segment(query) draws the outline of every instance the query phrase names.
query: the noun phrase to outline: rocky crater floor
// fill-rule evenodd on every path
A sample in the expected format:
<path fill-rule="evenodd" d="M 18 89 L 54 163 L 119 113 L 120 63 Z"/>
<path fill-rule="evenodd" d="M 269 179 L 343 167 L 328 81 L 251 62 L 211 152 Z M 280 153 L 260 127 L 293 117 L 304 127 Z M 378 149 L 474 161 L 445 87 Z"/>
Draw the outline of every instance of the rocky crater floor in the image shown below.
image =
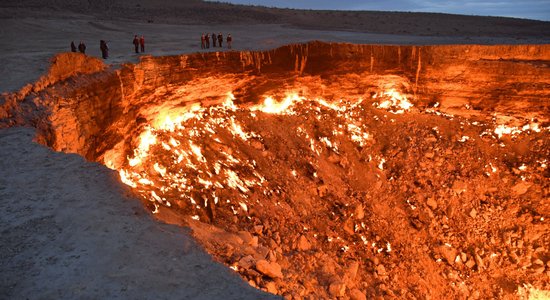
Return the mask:
<path fill-rule="evenodd" d="M 196 239 L 216 259 L 240 274 L 250 285 L 288 299 L 317 298 L 369 299 L 374 298 L 440 299 L 445 298 L 521 298 L 550 290 L 550 234 L 549 107 L 550 49 L 547 45 L 489 46 L 377 46 L 313 42 L 261 52 L 232 52 L 144 58 L 141 62 L 112 69 L 91 58 L 76 54 L 57 55 L 49 74 L 15 94 L 4 95 L 0 123 L 4 127 L 23 125 L 37 127 L 38 141 L 59 151 L 73 152 L 118 171 L 121 179 L 158 220 L 191 228 Z"/>

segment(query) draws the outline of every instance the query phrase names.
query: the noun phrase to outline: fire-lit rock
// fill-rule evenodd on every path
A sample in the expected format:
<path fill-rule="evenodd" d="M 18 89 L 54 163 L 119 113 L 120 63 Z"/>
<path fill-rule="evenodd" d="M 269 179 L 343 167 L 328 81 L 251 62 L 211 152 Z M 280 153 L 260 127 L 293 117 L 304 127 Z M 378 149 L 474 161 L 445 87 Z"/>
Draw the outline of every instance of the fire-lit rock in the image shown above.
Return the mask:
<path fill-rule="evenodd" d="M 141 62 L 110 70 L 99 61 L 70 53 L 57 56 L 48 75 L 15 94 L 5 95 L 0 108 L 0 126 L 29 125 L 38 128 L 37 140 L 59 151 L 73 152 L 118 171 L 122 182 L 128 185 L 159 220 L 191 226 L 197 239 L 216 259 L 231 267 L 253 286 L 288 297 L 371 299 L 377 297 L 420 298 L 465 298 L 476 293 L 482 298 L 499 298 L 515 293 L 508 288 L 510 282 L 523 282 L 540 287 L 547 285 L 550 236 L 547 223 L 550 217 L 548 156 L 549 152 L 550 46 L 377 46 L 313 42 L 261 52 L 227 52 L 161 57 L 143 57 Z"/>
<path fill-rule="evenodd" d="M 261 273 L 271 278 L 282 278 L 283 276 L 280 265 L 278 263 L 274 262 L 269 262 L 265 260 L 260 260 L 256 262 L 256 269 Z"/>

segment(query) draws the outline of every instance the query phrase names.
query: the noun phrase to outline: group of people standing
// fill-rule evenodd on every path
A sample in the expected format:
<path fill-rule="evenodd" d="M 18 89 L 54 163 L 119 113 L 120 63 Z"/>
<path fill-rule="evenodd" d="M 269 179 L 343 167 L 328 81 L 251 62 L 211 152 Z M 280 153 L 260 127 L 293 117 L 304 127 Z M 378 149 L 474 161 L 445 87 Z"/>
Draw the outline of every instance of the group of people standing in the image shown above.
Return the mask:
<path fill-rule="evenodd" d="M 86 49 L 86 45 L 81 40 L 78 46 L 78 51 L 81 53 L 85 54 Z M 73 52 L 77 52 L 77 47 L 74 42 L 73 40 L 71 43 L 71 51 Z"/>
<path fill-rule="evenodd" d="M 222 33 L 221 32 L 218 34 L 212 33 L 212 36 L 208 33 L 204 34 L 204 32 L 201 36 L 201 49 L 206 49 L 210 48 L 210 39 L 212 39 L 212 45 L 213 47 L 217 47 L 216 45 L 221 48 L 223 47 L 223 41 L 224 41 Z M 226 38 L 227 44 L 227 46 L 230 50 L 232 47 L 232 37 L 230 33 Z"/>
<path fill-rule="evenodd" d="M 142 36 L 138 38 L 138 35 L 135 35 L 133 41 L 135 52 L 135 53 L 139 53 L 139 50 L 141 50 L 141 52 L 145 52 L 145 41 L 144 36 Z"/>
<path fill-rule="evenodd" d="M 75 44 L 73 40 L 70 47 L 72 52 L 76 52 L 78 48 L 78 50 L 78 52 L 85 54 L 86 50 L 86 46 L 84 42 L 80 41 L 78 47 Z M 107 59 L 109 55 L 109 48 L 106 41 L 102 40 L 100 40 L 100 50 L 102 54 L 103 59 Z"/>
<path fill-rule="evenodd" d="M 135 52 L 135 53 L 139 53 L 139 49 L 141 52 L 145 52 L 145 41 L 144 36 L 139 37 L 135 34 L 133 41 Z M 109 56 L 109 47 L 106 41 L 104 40 L 100 40 L 100 50 L 102 54 L 102 59 L 107 59 Z M 72 53 L 73 52 L 79 52 L 85 54 L 86 50 L 86 46 L 84 42 L 80 41 L 78 48 L 75 44 L 73 40 L 70 45 Z"/>
<path fill-rule="evenodd" d="M 218 34 L 213 33 L 210 35 L 209 33 L 201 35 L 201 48 L 206 49 L 210 48 L 210 38 L 212 41 L 212 47 L 218 47 L 223 48 L 224 39 L 221 32 Z M 145 52 L 145 41 L 144 36 L 138 37 L 138 35 L 135 35 L 133 41 L 135 53 Z M 107 59 L 109 56 L 109 47 L 105 40 L 100 40 L 100 50 L 102 54 L 102 59 Z M 86 50 L 86 46 L 84 42 L 80 41 L 78 48 L 75 44 L 73 40 L 71 43 L 71 52 L 77 52 L 77 50 L 81 53 L 85 54 Z M 226 38 L 227 48 L 232 49 L 232 37 L 229 33 Z"/>

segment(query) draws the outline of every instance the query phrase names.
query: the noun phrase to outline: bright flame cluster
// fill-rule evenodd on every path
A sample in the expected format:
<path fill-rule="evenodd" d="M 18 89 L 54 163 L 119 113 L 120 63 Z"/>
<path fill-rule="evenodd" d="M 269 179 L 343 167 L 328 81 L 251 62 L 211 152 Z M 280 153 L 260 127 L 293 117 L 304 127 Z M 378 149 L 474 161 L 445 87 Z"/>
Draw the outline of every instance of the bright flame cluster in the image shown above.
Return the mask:
<path fill-rule="evenodd" d="M 258 135 L 245 129 L 237 120 L 234 113 L 237 109 L 230 96 L 223 105 L 207 108 L 195 108 L 176 116 L 166 114 L 164 120 L 157 120 L 143 130 L 138 139 L 138 144 L 133 152 L 134 156 L 127 159 L 127 167 L 119 170 L 121 180 L 126 184 L 136 189 L 144 197 L 150 200 L 155 206 L 155 213 L 160 205 L 171 206 L 173 201 L 180 207 L 185 207 L 192 211 L 214 205 L 223 200 L 229 203 L 235 200 L 235 207 L 242 207 L 237 198 L 245 198 L 251 187 L 260 186 L 266 181 L 255 169 L 256 162 L 248 159 L 239 153 L 233 153 L 233 148 L 227 145 L 239 141 L 248 143 L 255 139 L 262 140 Z M 229 189 L 238 192 L 230 195 L 232 199 L 220 199 L 222 189 Z M 222 142 L 223 131 L 230 133 L 232 140 Z M 197 214 L 192 217 L 198 219 Z"/>
<path fill-rule="evenodd" d="M 363 147 L 373 140 L 373 136 L 368 132 L 361 113 L 363 100 L 329 102 L 322 99 L 309 100 L 294 93 L 287 96 L 280 102 L 271 97 L 266 97 L 262 104 L 249 107 L 239 107 L 232 101 L 236 98 L 229 92 L 226 101 L 221 105 L 206 107 L 196 105 L 182 109 L 161 111 L 143 129 L 137 140 L 133 154 L 119 171 L 121 180 L 155 205 L 154 213 L 162 206 L 176 206 L 188 210 L 194 219 L 200 219 L 198 211 L 217 204 L 221 201 L 230 206 L 234 214 L 247 211 L 253 203 L 249 198 L 253 189 L 268 196 L 269 192 L 267 181 L 258 169 L 257 163 L 246 154 L 239 151 L 241 145 L 249 146 L 261 149 L 263 142 L 262 136 L 246 127 L 246 120 L 256 122 L 258 113 L 285 115 L 295 115 L 302 112 L 306 117 L 313 117 L 320 121 L 327 113 L 336 118 L 339 125 L 329 135 L 318 136 L 299 126 L 296 135 L 306 140 L 313 155 L 320 156 L 327 150 L 339 155 L 339 145 L 336 137 L 345 136 L 358 146 Z M 393 99 L 400 99 L 397 104 L 402 110 L 407 109 L 413 105 L 405 103 L 406 98 L 393 90 L 386 93 Z M 386 105 L 377 105 L 385 110 Z M 109 160 L 105 165 L 114 165 Z M 296 174 L 296 171 L 288 170 L 289 173 Z"/>
<path fill-rule="evenodd" d="M 381 100 L 372 104 L 376 107 L 380 109 L 385 109 L 394 114 L 402 114 L 406 111 L 410 110 L 414 105 L 409 101 L 405 95 L 399 92 L 394 89 L 388 89 L 388 90 L 378 93 L 372 97 L 376 99 L 378 98 Z"/>
<path fill-rule="evenodd" d="M 531 123 L 525 124 L 524 126 L 520 127 L 509 126 L 502 124 L 497 126 L 494 130 L 494 134 L 495 134 L 500 138 L 504 135 L 510 135 L 515 136 L 524 132 L 528 132 L 530 131 L 534 132 L 538 132 L 537 133 L 542 131 L 538 123 L 533 122 Z"/>
<path fill-rule="evenodd" d="M 235 97 L 229 92 L 226 100 L 220 105 L 205 107 L 196 104 L 186 108 L 163 110 L 156 114 L 142 130 L 133 153 L 119 170 L 121 181 L 137 190 L 140 195 L 154 204 L 154 213 L 159 207 L 174 205 L 188 209 L 195 219 L 200 219 L 196 211 L 218 204 L 220 200 L 229 205 L 234 214 L 238 214 L 242 211 L 247 212 L 253 204 L 250 199 L 251 193 L 255 191 L 268 195 L 272 192 L 256 161 L 247 154 L 239 151 L 242 145 L 262 151 L 264 140 L 261 135 L 249 129 L 245 124 L 258 121 L 258 114 L 272 114 L 292 116 L 299 114 L 306 119 L 314 118 L 320 122 L 328 116 L 337 124 L 336 128 L 322 134 L 309 131 L 305 126 L 298 126 L 293 134 L 305 140 L 312 156 L 322 156 L 326 151 L 339 155 L 341 151 L 341 137 L 346 138 L 359 147 L 365 147 L 374 142 L 374 137 L 370 132 L 364 118 L 370 117 L 364 113 L 365 101 L 361 98 L 354 101 L 339 100 L 330 102 L 323 99 L 310 100 L 295 93 L 289 94 L 280 101 L 268 96 L 261 104 L 249 107 L 239 107 L 234 103 Z M 413 106 L 404 95 L 393 89 L 388 89 L 373 96 L 373 107 L 397 114 L 402 114 Z M 519 128 L 498 125 L 491 134 L 500 137 L 505 134 L 516 134 L 527 131 L 540 132 L 541 128 L 534 122 Z M 386 160 L 381 157 L 374 157 L 369 156 L 369 161 L 375 160 L 379 169 L 384 171 Z M 288 173 L 298 177 L 296 170 L 288 169 Z M 463 143 L 469 140 L 467 135 L 458 140 Z M 106 161 L 106 166 L 115 166 L 111 161 Z M 546 162 L 540 166 L 546 168 Z M 372 119 L 378 120 L 375 114 Z M 492 172 L 497 170 L 491 166 Z"/>

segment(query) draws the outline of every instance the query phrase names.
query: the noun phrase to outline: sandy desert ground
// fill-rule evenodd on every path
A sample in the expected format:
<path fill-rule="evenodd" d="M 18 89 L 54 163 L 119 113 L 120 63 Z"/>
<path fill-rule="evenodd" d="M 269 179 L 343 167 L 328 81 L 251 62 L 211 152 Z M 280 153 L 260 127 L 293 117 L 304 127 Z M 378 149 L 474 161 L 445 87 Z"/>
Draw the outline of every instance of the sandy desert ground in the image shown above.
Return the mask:
<path fill-rule="evenodd" d="M 99 1 L 89 4 L 82 1 L 9 1 L 0 3 L 0 39 L 5 42 L 0 44 L 0 63 L 3 67 L 0 71 L 0 91 L 14 91 L 35 80 L 46 70 L 50 58 L 56 53 L 68 51 L 70 42 L 85 41 L 88 55 L 100 57 L 99 40 L 105 39 L 111 48 L 110 57 L 106 62 L 115 66 L 124 62 L 136 62 L 139 57 L 132 52 L 132 39 L 135 33 L 146 37 L 146 55 L 172 55 L 200 51 L 200 34 L 204 32 L 231 33 L 234 39 L 234 50 L 263 50 L 287 44 L 314 40 L 368 44 L 432 45 L 437 44 L 550 44 L 550 22 L 504 18 L 459 16 L 455 15 L 369 12 L 325 12 L 286 10 L 267 10 L 268 18 L 265 9 L 225 5 L 214 6 L 197 1 L 166 1 L 166 7 L 154 1 L 116 1 L 110 4 Z"/>
<path fill-rule="evenodd" d="M 29 128 L 0 129 L 0 201 L 3 213 L 0 218 L 0 298 L 7 299 L 252 299 L 272 297 L 252 288 L 230 270 L 212 260 L 196 243 L 185 229 L 162 224 L 152 219 L 137 200 L 130 198 L 114 172 L 97 163 L 89 162 L 76 155 L 55 152 L 33 142 L 33 130 Z M 90 55 L 99 57 L 99 39 L 107 40 L 111 49 L 110 58 L 105 62 L 115 68 L 122 63 L 139 61 L 139 55 L 133 54 L 131 40 L 135 33 L 146 37 L 146 55 L 172 55 L 199 51 L 200 32 L 220 32 L 233 34 L 235 50 L 269 49 L 285 44 L 317 40 L 371 44 L 550 44 L 550 23 L 500 18 L 448 17 L 444 15 L 418 14 L 387 15 L 375 12 L 364 16 L 332 12 L 332 17 L 345 22 L 327 21 L 325 13 L 219 6 L 219 13 L 214 5 L 191 1 L 181 7 L 173 0 L 162 6 L 153 1 L 97 1 L 93 5 L 83 1 L 1 1 L 0 7 L 0 92 L 12 92 L 35 80 L 46 70 L 53 55 L 68 50 L 71 41 L 86 41 Z M 189 10 L 194 15 L 184 15 Z"/>

